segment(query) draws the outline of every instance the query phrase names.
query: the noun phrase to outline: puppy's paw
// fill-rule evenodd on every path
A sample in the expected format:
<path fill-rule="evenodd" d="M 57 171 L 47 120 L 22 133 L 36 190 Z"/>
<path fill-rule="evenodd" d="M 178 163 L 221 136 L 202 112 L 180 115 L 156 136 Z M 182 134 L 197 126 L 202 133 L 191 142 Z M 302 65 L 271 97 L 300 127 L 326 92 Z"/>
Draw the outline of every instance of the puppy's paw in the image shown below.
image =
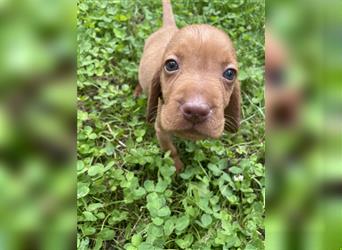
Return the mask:
<path fill-rule="evenodd" d="M 133 94 L 134 98 L 137 98 L 141 95 L 142 91 L 142 86 L 141 88 L 140 84 L 137 84 L 136 88 L 135 89 Z"/>
<path fill-rule="evenodd" d="M 178 156 L 176 157 L 174 157 L 173 160 L 175 165 L 176 171 L 177 173 L 181 172 L 184 166 L 184 165 Z"/>

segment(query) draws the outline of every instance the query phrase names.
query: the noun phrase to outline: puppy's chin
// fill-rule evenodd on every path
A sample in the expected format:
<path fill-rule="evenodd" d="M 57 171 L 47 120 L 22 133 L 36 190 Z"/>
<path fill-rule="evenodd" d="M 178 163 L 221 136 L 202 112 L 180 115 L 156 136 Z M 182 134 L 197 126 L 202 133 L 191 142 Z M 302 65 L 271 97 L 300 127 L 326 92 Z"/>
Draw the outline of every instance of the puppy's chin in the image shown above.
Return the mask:
<path fill-rule="evenodd" d="M 210 138 L 217 139 L 222 135 L 224 128 L 224 123 L 219 123 L 212 118 L 202 123 L 194 124 L 184 119 L 182 115 L 178 114 L 171 116 L 166 116 L 164 112 L 161 112 L 160 117 L 161 125 L 162 129 L 179 137 L 180 137 L 192 140 L 198 140 Z"/>
<path fill-rule="evenodd" d="M 210 138 L 215 139 L 219 138 L 222 134 L 223 132 L 223 128 L 222 130 L 208 131 L 207 130 L 203 131 L 202 130 L 197 128 L 196 125 L 191 128 L 192 129 L 184 130 L 180 130 L 172 131 L 173 134 L 179 137 L 180 137 L 192 140 L 199 140 L 206 139 Z"/>
<path fill-rule="evenodd" d="M 195 125 L 194 125 L 193 129 L 189 132 L 194 131 L 195 131 L 195 134 L 200 134 L 204 136 L 202 139 L 206 138 L 210 138 L 217 139 L 222 135 L 224 128 L 224 124 L 217 124 L 213 121 L 210 121 Z"/>

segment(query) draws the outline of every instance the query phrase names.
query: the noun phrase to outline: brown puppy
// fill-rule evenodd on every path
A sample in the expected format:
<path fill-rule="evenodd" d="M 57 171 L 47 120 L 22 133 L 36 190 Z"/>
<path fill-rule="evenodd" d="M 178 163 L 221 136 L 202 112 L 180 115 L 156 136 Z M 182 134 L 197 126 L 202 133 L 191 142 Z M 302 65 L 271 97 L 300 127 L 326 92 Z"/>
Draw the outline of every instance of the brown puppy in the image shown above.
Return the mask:
<path fill-rule="evenodd" d="M 163 27 L 151 35 L 146 41 L 139 69 L 139 84 L 136 89 L 136 96 L 143 90 L 148 94 L 147 120 L 155 123 L 156 134 L 162 150 L 170 150 L 178 172 L 183 166 L 170 136 L 174 135 L 190 139 L 217 138 L 223 133 L 224 129 L 234 133 L 238 130 L 240 118 L 240 86 L 237 76 L 238 66 L 234 47 L 228 36 L 223 31 L 208 25 L 190 25 L 181 29 L 177 28 L 173 17 L 171 3 L 167 0 L 163 0 Z"/>

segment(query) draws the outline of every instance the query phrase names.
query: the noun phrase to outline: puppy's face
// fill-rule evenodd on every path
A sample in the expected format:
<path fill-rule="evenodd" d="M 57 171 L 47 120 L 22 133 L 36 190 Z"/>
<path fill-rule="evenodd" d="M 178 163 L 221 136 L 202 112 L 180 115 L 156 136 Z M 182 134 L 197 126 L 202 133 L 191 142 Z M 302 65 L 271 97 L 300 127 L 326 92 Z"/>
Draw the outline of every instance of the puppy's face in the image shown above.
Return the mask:
<path fill-rule="evenodd" d="M 233 133 L 237 130 L 239 123 L 240 104 L 239 101 L 240 95 L 237 77 L 238 69 L 235 51 L 231 41 L 225 33 L 213 27 L 206 25 L 192 25 L 179 30 L 174 36 L 168 45 L 164 54 L 162 67 L 160 73 L 160 86 L 163 103 L 160 108 L 160 123 L 163 129 L 174 134 L 191 139 L 198 139 L 210 137 L 215 138 L 219 137 L 222 133 L 225 127 Z"/>

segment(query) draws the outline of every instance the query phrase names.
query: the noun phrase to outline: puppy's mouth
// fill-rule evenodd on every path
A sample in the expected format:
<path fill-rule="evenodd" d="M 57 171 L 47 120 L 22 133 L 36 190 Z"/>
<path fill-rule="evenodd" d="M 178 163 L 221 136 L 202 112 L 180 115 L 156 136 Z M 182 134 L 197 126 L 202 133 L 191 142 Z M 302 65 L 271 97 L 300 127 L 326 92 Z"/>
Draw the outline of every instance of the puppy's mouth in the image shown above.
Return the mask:
<path fill-rule="evenodd" d="M 209 129 L 203 123 L 195 124 L 191 124 L 191 122 L 188 126 L 181 128 L 176 129 L 172 131 L 176 136 L 195 140 L 213 138 L 217 138 L 221 136 L 222 132 L 220 129 L 221 125 L 216 126 Z"/>
<path fill-rule="evenodd" d="M 174 134 L 180 137 L 183 137 L 191 139 L 199 139 L 211 137 L 206 133 L 204 133 L 199 129 L 198 128 L 197 124 L 192 124 L 190 128 L 182 129 L 174 131 Z"/>
<path fill-rule="evenodd" d="M 223 117 L 222 118 L 222 123 L 217 114 L 221 112 L 214 111 L 217 110 L 213 108 L 208 112 L 203 115 L 203 113 L 198 113 L 203 117 L 197 117 L 197 113 L 196 115 L 185 113 L 189 110 L 182 110 L 178 107 L 173 110 L 173 112 L 169 108 L 170 106 L 163 106 L 161 110 L 161 125 L 164 130 L 173 134 L 179 137 L 196 140 L 198 139 L 215 138 L 219 138 L 222 134 L 224 126 Z M 201 112 L 203 110 L 194 110 L 197 112 Z M 168 115 L 171 113 L 174 113 L 174 115 Z M 190 117 L 188 116 L 193 115 Z M 205 117 L 202 116 L 206 115 Z"/>

